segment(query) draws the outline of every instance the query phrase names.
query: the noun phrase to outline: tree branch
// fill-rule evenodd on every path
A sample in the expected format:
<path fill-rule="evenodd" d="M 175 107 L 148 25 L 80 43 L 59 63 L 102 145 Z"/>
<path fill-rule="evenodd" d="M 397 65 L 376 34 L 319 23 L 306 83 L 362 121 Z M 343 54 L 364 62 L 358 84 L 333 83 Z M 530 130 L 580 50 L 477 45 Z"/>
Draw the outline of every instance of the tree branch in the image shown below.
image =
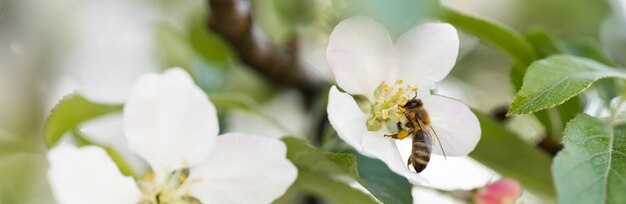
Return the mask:
<path fill-rule="evenodd" d="M 287 45 L 286 49 L 282 50 L 278 49 L 266 40 L 259 39 L 253 32 L 252 19 L 250 12 L 250 2 L 246 0 L 207 0 L 209 5 L 210 13 L 208 20 L 208 27 L 222 37 L 236 52 L 242 62 L 274 83 L 284 86 L 297 88 L 306 95 L 310 95 L 320 90 L 322 82 L 311 79 L 305 72 L 303 67 L 300 63 L 298 56 L 298 45 L 296 40 L 291 40 Z"/>

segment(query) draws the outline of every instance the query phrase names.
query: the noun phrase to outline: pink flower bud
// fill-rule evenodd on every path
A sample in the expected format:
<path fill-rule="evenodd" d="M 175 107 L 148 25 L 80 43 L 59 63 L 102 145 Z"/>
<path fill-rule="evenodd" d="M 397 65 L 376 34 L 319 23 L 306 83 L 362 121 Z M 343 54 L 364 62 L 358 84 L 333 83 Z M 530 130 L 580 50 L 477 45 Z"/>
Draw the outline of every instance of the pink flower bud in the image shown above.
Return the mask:
<path fill-rule="evenodd" d="M 503 178 L 486 186 L 478 191 L 474 199 L 477 204 L 511 204 L 515 203 L 516 199 L 521 195 L 522 191 L 520 184 L 516 181 L 512 179 L 507 178 Z"/>

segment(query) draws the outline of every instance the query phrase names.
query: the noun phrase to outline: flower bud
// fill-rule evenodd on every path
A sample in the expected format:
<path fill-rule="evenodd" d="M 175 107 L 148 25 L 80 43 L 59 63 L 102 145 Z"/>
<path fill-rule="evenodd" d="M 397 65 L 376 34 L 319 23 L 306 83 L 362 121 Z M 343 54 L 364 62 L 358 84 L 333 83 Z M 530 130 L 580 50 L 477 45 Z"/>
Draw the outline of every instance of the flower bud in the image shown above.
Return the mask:
<path fill-rule="evenodd" d="M 522 188 L 518 182 L 512 179 L 508 178 L 502 178 L 502 179 L 487 185 L 476 193 L 474 199 L 477 204 L 511 204 L 515 202 L 522 192 Z"/>

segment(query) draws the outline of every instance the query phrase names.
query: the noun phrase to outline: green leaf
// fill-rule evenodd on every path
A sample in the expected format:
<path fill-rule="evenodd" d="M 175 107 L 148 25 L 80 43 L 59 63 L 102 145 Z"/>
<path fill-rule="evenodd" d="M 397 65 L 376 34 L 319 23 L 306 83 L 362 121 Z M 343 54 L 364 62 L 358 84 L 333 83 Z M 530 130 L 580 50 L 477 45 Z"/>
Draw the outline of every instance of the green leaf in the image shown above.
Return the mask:
<path fill-rule="evenodd" d="M 76 128 L 72 130 L 72 135 L 76 142 L 79 147 L 90 145 L 97 146 L 105 150 L 108 155 L 118 168 L 123 175 L 130 176 L 136 178 L 138 175 L 135 170 L 126 159 L 126 158 L 122 155 L 114 148 L 110 146 L 96 143 L 89 139 L 78 130 Z"/>
<path fill-rule="evenodd" d="M 400 204 L 405 203 L 413 203 L 412 190 L 412 186 L 406 178 L 395 173 L 388 168 L 382 161 L 362 155 L 338 138 L 336 134 L 332 128 L 329 128 L 328 133 L 324 134 L 323 147 L 337 151 L 350 153 L 356 157 L 358 165 L 358 174 L 365 188 L 366 188 L 380 201 L 384 203 L 396 203 Z"/>
<path fill-rule="evenodd" d="M 626 194 L 623 193 L 626 188 L 626 125 L 621 124 L 614 127 L 610 124 L 584 114 L 580 114 L 575 119 L 568 123 L 564 133 L 564 148 L 555 158 L 553 166 L 554 181 L 557 188 L 559 202 L 572 204 L 579 203 L 626 203 Z"/>
<path fill-rule="evenodd" d="M 61 138 L 63 134 L 72 129 L 79 126 L 83 122 L 105 115 L 122 111 L 123 106 L 118 104 L 103 104 L 92 102 L 77 94 L 71 94 L 66 96 L 61 100 L 58 103 L 52 110 L 44 126 L 44 139 L 47 146 L 50 147 L 54 146 Z"/>
<path fill-rule="evenodd" d="M 525 70 L 524 65 L 519 64 L 515 64 L 512 69 L 511 69 L 509 74 L 513 87 L 516 92 L 520 90 L 523 83 L 523 78 L 525 73 L 522 73 L 523 70 Z"/>
<path fill-rule="evenodd" d="M 597 61 L 606 65 L 612 66 L 613 64 L 612 60 L 606 56 L 604 52 L 600 46 L 592 41 L 586 40 L 578 40 L 576 41 L 566 41 L 563 43 L 563 47 L 566 51 L 567 54 L 588 58 Z"/>
<path fill-rule="evenodd" d="M 0 176 L 0 203 L 49 203 L 53 198 L 50 189 L 46 172 L 48 168 L 46 157 L 44 155 L 36 153 L 13 153 L 5 156 L 0 154 L 0 171 L 2 176 Z"/>
<path fill-rule="evenodd" d="M 277 7 L 275 4 L 275 0 L 257 0 L 252 8 L 253 19 L 255 19 L 255 22 L 264 33 L 268 37 L 270 41 L 279 46 L 283 46 L 289 40 L 294 37 L 295 32 L 295 28 L 286 22 L 281 17 L 281 12 L 277 11 Z"/>
<path fill-rule="evenodd" d="M 534 112 L 558 105 L 579 94 L 590 86 L 594 82 L 600 79 L 608 77 L 615 77 L 626 78 L 626 75 L 597 62 L 585 58 L 563 55 L 557 55 L 536 62 L 531 65 L 527 72 L 521 89 L 517 94 L 512 104 L 508 114 L 525 114 Z"/>
<path fill-rule="evenodd" d="M 339 177 L 346 176 L 360 183 L 362 183 L 358 174 L 356 159 L 354 156 L 346 153 L 336 153 L 324 152 L 314 147 L 307 144 L 303 141 L 292 137 L 282 138 L 287 147 L 287 157 L 298 169 L 298 178 L 289 191 L 299 190 L 315 194 L 335 203 L 376 203 L 376 200 L 371 196 L 359 190 L 353 188 Z M 286 202 L 283 198 L 278 202 Z"/>
<path fill-rule="evenodd" d="M 188 70 L 188 72 L 193 73 L 189 68 L 192 66 L 194 59 L 195 54 L 194 50 L 191 46 L 187 40 L 186 36 L 180 31 L 166 24 L 158 24 L 155 31 L 157 48 L 156 51 L 158 58 L 163 65 L 163 68 L 170 67 L 181 67 Z"/>
<path fill-rule="evenodd" d="M 330 175 L 346 175 L 359 181 L 358 171 L 356 169 L 356 159 L 353 155 L 342 153 L 337 153 L 325 152 L 310 145 L 301 140 L 291 137 L 286 137 L 281 140 L 286 144 L 288 149 L 287 156 L 299 169 L 306 170 L 315 173 Z"/>
<path fill-rule="evenodd" d="M 292 187 L 295 186 L 306 192 L 323 197 L 327 201 L 330 203 L 357 203 L 361 204 L 372 203 L 377 203 L 374 198 L 360 191 L 341 181 L 329 178 L 328 176 L 314 173 L 307 171 L 299 171 L 298 176 Z M 274 203 L 288 203 L 280 200 Z"/>
<path fill-rule="evenodd" d="M 573 98 L 558 106 L 556 108 L 558 112 L 559 121 L 560 123 L 561 129 L 560 131 L 565 128 L 567 123 L 571 120 L 575 118 L 577 114 L 583 112 L 583 106 L 580 97 L 573 97 Z"/>
<path fill-rule="evenodd" d="M 189 45 L 206 60 L 209 62 L 223 64 L 227 64 L 229 60 L 232 60 L 232 51 L 220 36 L 215 33 L 210 31 L 206 24 L 206 13 L 204 9 L 202 11 L 195 13 L 189 22 L 189 25 L 187 26 L 188 40 Z"/>
<path fill-rule="evenodd" d="M 522 70 L 520 70 L 523 74 L 526 67 L 537 58 L 537 54 L 530 43 L 522 36 L 511 29 L 486 20 L 481 19 L 469 16 L 453 10 L 445 8 L 442 8 L 441 19 L 449 23 L 462 30 L 496 46 L 504 51 L 514 59 L 517 63 L 523 66 L 516 66 Z"/>
<path fill-rule="evenodd" d="M 478 111 L 474 111 L 480 122 L 482 131 L 481 139 L 474 151 L 468 155 L 478 161 L 502 175 L 506 177 L 511 177 L 517 180 L 523 185 L 530 190 L 548 196 L 554 196 L 555 194 L 550 171 L 551 161 L 549 156 L 545 153 L 531 146 L 515 134 L 505 128 L 494 119 Z"/>
<path fill-rule="evenodd" d="M 537 112 L 535 115 L 541 123 L 545 126 L 548 131 L 548 137 L 553 137 L 557 139 L 561 137 L 563 128 L 565 127 L 566 123 L 575 117 L 578 113 L 582 112 L 583 107 L 579 98 L 574 96 L 573 98 L 556 107 Z M 575 52 L 568 48 L 567 42 L 563 47 L 563 44 L 556 41 L 547 31 L 536 29 L 527 33 L 526 36 L 527 40 L 535 47 L 542 58 L 557 54 L 566 52 L 569 54 L 577 55 L 594 59 L 597 57 L 601 56 L 599 51 L 590 47 L 586 49 L 582 47 L 579 49 L 590 51 Z M 523 76 L 515 77 L 515 85 L 517 91 L 522 87 L 522 80 Z M 584 44 L 590 46 L 592 44 Z M 600 61 L 604 63 L 606 61 Z"/>
<path fill-rule="evenodd" d="M 536 29 L 526 33 L 526 38 L 533 46 L 541 57 L 546 57 L 554 54 L 563 53 L 563 50 L 556 41 L 547 31 Z"/>
<path fill-rule="evenodd" d="M 319 2 L 314 0 L 302 0 L 298 1 L 286 0 L 273 0 L 274 5 L 277 13 L 282 21 L 291 27 L 295 27 L 301 24 L 305 25 L 314 21 L 317 16 L 321 10 L 318 5 Z"/>
<path fill-rule="evenodd" d="M 399 204 L 408 203 L 413 203 L 413 198 L 411 193 L 412 189 L 412 185 L 405 177 L 398 175 L 390 170 L 382 161 L 364 156 L 355 152 L 353 154 L 357 157 L 359 173 L 360 176 L 367 189 L 382 202 L 389 204 L 395 203 Z"/>

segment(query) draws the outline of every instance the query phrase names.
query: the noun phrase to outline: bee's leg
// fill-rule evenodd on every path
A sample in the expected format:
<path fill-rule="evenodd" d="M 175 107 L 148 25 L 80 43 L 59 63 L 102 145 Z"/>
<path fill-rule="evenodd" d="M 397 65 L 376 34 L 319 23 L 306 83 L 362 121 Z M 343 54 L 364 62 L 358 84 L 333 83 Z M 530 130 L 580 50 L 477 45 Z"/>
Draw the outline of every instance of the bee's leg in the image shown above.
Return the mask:
<path fill-rule="evenodd" d="M 410 168 L 410 167 L 413 163 L 413 155 L 411 155 L 408 159 L 407 164 L 407 168 L 411 169 Z"/>
<path fill-rule="evenodd" d="M 397 127 L 399 131 L 402 130 L 402 126 L 401 122 L 397 122 Z"/>
<path fill-rule="evenodd" d="M 399 139 L 401 140 L 407 137 L 408 135 L 409 137 L 409 133 L 407 131 L 403 130 L 399 132 L 400 133 L 389 135 L 385 135 L 385 137 L 390 137 L 394 139 Z"/>
<path fill-rule="evenodd" d="M 408 128 L 413 128 L 413 127 L 412 123 L 408 122 L 406 124 L 405 122 L 405 127 Z"/>

